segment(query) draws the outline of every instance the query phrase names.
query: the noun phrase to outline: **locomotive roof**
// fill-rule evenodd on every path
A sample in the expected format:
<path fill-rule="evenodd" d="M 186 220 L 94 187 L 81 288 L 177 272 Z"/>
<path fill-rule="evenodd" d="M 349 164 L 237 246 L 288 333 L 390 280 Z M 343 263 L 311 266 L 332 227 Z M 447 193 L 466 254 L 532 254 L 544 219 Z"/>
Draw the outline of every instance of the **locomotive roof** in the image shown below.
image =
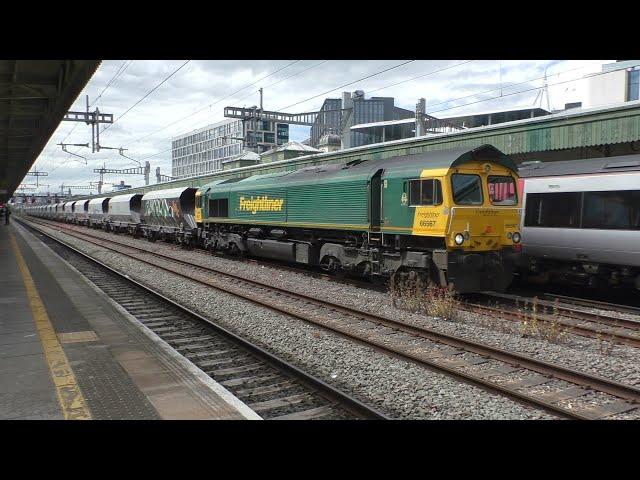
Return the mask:
<path fill-rule="evenodd" d="M 453 149 L 427 152 L 375 160 L 356 160 L 343 164 L 325 164 L 307 167 L 297 170 L 250 176 L 242 179 L 238 179 L 236 183 L 226 182 L 215 182 L 202 186 L 200 190 L 206 190 L 212 187 L 222 187 L 229 183 L 231 188 L 242 188 L 247 184 L 266 184 L 274 181 L 293 182 L 301 182 L 314 181 L 321 177 L 331 177 L 339 181 L 346 179 L 350 180 L 361 179 L 365 180 L 369 178 L 379 169 L 384 169 L 388 171 L 414 169 L 419 172 L 425 169 L 434 169 L 451 168 L 472 161 L 492 161 L 517 172 L 517 166 L 512 159 L 493 146 L 487 144 L 475 148 L 461 147 Z"/>
<path fill-rule="evenodd" d="M 402 156 L 381 160 L 372 160 L 360 163 L 355 168 L 369 168 L 372 170 L 376 170 L 380 168 L 407 167 L 415 166 L 421 169 L 440 169 L 445 168 L 449 169 L 473 161 L 492 161 L 512 170 L 518 171 L 518 167 L 512 159 L 492 145 L 485 144 L 480 146 L 472 148 L 468 147 L 460 147 L 452 149 L 432 151 L 416 154 Z"/>
<path fill-rule="evenodd" d="M 561 176 L 583 174 L 612 173 L 617 172 L 636 171 L 640 171 L 640 155 L 627 155 L 621 156 L 561 161 L 533 163 L 528 165 L 520 166 L 519 171 L 519 175 L 524 178 L 554 176 Z"/>

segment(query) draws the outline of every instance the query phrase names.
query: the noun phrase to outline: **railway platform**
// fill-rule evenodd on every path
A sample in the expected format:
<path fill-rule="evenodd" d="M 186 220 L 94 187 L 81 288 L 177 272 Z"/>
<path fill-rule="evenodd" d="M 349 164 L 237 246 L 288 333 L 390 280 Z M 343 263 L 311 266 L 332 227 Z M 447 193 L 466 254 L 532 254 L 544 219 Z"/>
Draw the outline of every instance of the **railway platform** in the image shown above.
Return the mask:
<path fill-rule="evenodd" d="M 0 225 L 0 419 L 98 419 L 121 420 L 182 419 L 257 419 L 261 418 L 229 392 L 170 348 L 165 342 L 137 322 L 53 252 L 33 234 L 13 222 L 10 226 Z"/>

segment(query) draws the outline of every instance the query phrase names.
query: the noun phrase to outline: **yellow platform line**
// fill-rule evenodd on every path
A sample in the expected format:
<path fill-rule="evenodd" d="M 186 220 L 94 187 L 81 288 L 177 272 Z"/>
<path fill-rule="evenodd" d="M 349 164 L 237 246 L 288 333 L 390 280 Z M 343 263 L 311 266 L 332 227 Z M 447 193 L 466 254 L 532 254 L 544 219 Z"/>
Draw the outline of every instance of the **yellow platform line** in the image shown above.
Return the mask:
<path fill-rule="evenodd" d="M 91 415 L 77 382 L 75 376 L 48 316 L 46 309 L 43 303 L 24 259 L 19 248 L 14 234 L 10 232 L 10 239 L 12 247 L 16 255 L 16 259 L 23 278 L 33 317 L 35 321 L 51 376 L 56 389 L 57 396 L 65 419 L 70 420 L 91 420 Z"/>

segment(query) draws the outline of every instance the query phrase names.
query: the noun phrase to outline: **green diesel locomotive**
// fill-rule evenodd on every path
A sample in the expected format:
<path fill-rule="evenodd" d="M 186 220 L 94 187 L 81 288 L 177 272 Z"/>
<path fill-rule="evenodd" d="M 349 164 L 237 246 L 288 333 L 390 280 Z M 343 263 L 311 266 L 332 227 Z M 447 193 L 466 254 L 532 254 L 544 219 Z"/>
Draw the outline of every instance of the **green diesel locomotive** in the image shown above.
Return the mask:
<path fill-rule="evenodd" d="M 420 272 L 441 286 L 451 286 L 460 293 L 484 290 L 503 290 L 511 283 L 514 267 L 514 254 L 520 239 L 518 230 L 520 207 L 517 191 L 517 168 L 512 160 L 494 147 L 486 145 L 476 148 L 462 148 L 395 157 L 382 160 L 356 160 L 345 164 L 321 165 L 293 171 L 214 181 L 196 191 L 195 219 L 199 230 L 198 241 L 203 248 L 317 266 L 329 271 L 343 270 L 364 276 L 374 275 L 387 276 L 395 272 Z"/>

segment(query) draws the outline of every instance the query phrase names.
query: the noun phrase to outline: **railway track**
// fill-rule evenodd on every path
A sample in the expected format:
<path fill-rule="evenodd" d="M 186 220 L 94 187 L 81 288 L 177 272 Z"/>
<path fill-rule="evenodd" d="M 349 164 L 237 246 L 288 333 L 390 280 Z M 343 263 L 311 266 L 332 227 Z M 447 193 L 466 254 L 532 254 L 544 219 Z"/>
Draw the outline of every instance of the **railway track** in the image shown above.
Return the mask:
<path fill-rule="evenodd" d="M 560 297 L 546 297 L 558 299 L 553 301 L 536 298 L 524 298 L 518 295 L 503 294 L 492 292 L 482 292 L 484 299 L 492 299 L 502 305 L 507 304 L 510 308 L 506 309 L 501 306 L 493 306 L 471 301 L 462 308 L 491 315 L 499 314 L 503 318 L 516 322 L 529 321 L 535 316 L 535 321 L 548 326 L 555 325 L 577 335 L 610 341 L 640 348 L 640 319 L 633 320 L 591 312 L 579 307 L 559 304 Z M 587 304 L 582 299 L 575 299 Z M 606 304 L 611 306 L 615 308 L 615 304 Z"/>
<path fill-rule="evenodd" d="M 629 305 L 618 304 L 585 298 L 574 297 L 550 293 L 544 293 L 542 297 L 553 301 L 556 300 L 562 302 L 595 309 L 610 310 L 628 313 L 640 316 L 640 307 L 636 307 Z"/>
<path fill-rule="evenodd" d="M 264 419 L 308 420 L 317 419 L 389 419 L 386 415 L 270 353 L 259 346 L 240 337 L 185 307 L 112 269 L 106 265 L 53 237 L 40 229 L 28 226 L 40 235 L 42 240 L 141 323 L 155 333 L 172 347 L 241 400 Z"/>
<path fill-rule="evenodd" d="M 624 384 L 516 353 L 396 320 L 307 295 L 293 292 L 217 269 L 203 266 L 156 252 L 69 229 L 66 234 L 171 273 L 327 329 L 370 347 L 475 385 L 489 391 L 553 413 L 564 418 L 583 419 L 599 419 L 640 408 L 640 389 Z M 598 397 L 595 403 L 586 401 Z M 57 224 L 46 224 L 56 229 Z"/>

